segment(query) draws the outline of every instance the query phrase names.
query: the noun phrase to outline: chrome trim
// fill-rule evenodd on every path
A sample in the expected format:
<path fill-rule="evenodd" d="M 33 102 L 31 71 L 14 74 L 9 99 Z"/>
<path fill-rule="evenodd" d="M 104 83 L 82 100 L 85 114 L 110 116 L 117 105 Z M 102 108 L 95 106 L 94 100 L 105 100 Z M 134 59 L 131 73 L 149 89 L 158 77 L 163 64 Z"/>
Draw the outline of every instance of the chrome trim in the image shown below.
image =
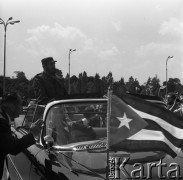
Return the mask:
<path fill-rule="evenodd" d="M 95 150 L 104 149 L 105 148 L 106 150 L 106 142 L 99 142 L 91 144 L 79 145 L 75 146 L 73 149 L 76 151 L 91 150 Z"/>
<path fill-rule="evenodd" d="M 46 105 L 45 110 L 43 114 L 43 120 L 47 119 L 45 118 L 47 113 L 50 108 L 56 104 L 72 103 L 83 103 L 90 102 L 88 103 L 93 102 L 91 103 L 98 102 L 107 102 L 107 99 L 105 98 L 88 98 L 84 99 L 75 99 L 59 100 L 51 102 Z"/>

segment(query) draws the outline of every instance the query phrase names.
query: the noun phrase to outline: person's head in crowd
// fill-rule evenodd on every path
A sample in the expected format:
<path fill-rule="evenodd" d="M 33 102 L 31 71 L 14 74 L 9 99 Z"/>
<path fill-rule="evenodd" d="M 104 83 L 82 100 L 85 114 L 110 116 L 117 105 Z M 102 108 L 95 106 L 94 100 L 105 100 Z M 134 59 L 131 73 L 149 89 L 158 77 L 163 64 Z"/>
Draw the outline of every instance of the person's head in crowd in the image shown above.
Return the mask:
<path fill-rule="evenodd" d="M 182 107 L 183 105 L 183 95 L 181 93 L 177 99 L 176 100 L 176 104 L 177 102 L 178 106 Z"/>
<path fill-rule="evenodd" d="M 55 62 L 58 62 L 56 61 L 51 57 L 46 57 L 48 58 L 45 58 L 41 60 L 44 72 L 50 74 L 55 74 L 56 73 Z"/>
<path fill-rule="evenodd" d="M 1 109 L 7 113 L 12 119 L 19 117 L 20 114 L 22 110 L 22 101 L 20 95 L 16 92 L 11 92 L 6 94 L 2 97 L 1 104 Z"/>
<path fill-rule="evenodd" d="M 181 103 L 183 103 L 183 95 L 182 93 L 179 97 Z"/>
<path fill-rule="evenodd" d="M 107 111 L 107 105 L 104 105 L 104 104 L 100 106 L 100 112 L 101 114 L 102 112 L 101 117 L 105 117 L 106 119 Z"/>
<path fill-rule="evenodd" d="M 90 118 L 94 116 L 94 112 L 95 112 L 94 108 L 90 106 L 89 106 L 85 108 L 84 111 L 84 117 L 86 118 Z"/>
<path fill-rule="evenodd" d="M 174 102 L 176 98 L 176 95 L 174 93 L 170 92 L 169 94 L 168 92 L 166 99 L 167 105 L 173 105 Z"/>

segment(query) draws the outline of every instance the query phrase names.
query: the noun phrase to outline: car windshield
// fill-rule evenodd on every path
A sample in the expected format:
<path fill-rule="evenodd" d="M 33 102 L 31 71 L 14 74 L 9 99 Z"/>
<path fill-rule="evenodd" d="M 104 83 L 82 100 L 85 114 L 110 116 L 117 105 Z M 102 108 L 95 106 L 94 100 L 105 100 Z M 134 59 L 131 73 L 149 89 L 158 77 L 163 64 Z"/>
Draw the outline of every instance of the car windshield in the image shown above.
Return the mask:
<path fill-rule="evenodd" d="M 46 134 L 47 136 L 51 136 L 54 140 L 54 144 L 57 145 L 64 145 L 72 143 L 81 142 L 85 141 L 98 140 L 102 139 L 106 137 L 106 115 L 107 107 L 106 103 L 102 102 L 103 103 L 75 103 L 59 104 L 55 105 L 49 109 L 49 110 L 46 117 Z"/>

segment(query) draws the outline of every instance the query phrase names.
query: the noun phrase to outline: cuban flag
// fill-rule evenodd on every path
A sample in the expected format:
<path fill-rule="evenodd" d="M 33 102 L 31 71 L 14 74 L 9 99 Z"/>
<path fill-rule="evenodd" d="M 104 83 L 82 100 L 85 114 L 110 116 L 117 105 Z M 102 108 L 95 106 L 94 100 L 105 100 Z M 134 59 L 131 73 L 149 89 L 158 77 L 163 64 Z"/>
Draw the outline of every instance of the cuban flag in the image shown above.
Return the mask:
<path fill-rule="evenodd" d="M 126 122 L 127 123 L 120 121 L 121 127 L 126 127 L 128 131 L 122 130 L 124 134 L 128 134 L 126 139 L 120 140 L 120 136 L 115 136 L 118 140 L 115 141 L 118 143 L 112 143 L 111 146 L 112 149 L 125 151 L 130 152 L 137 152 L 158 151 L 162 151 L 172 156 L 172 157 L 176 157 L 181 151 L 181 147 L 183 147 L 183 121 L 181 117 L 177 116 L 172 112 L 163 107 L 135 96 L 127 94 L 123 94 L 122 97 L 122 101 L 130 108 L 142 118 L 148 124 L 137 132 L 133 134 L 133 129 L 140 126 L 139 124 L 138 126 L 139 118 L 135 124 L 136 118 L 129 115 L 128 111 L 125 110 L 121 113 L 125 115 L 121 118 L 127 119 Z M 112 131 L 111 132 L 111 136 L 113 136 Z M 110 114 L 113 114 L 112 110 Z M 132 130 L 132 136 L 130 134 Z"/>
<path fill-rule="evenodd" d="M 114 145 L 121 141 L 123 139 L 125 139 L 133 135 L 141 130 L 147 126 L 147 123 L 130 107 L 122 100 L 116 96 L 114 94 L 111 99 L 111 106 L 110 125 L 110 146 Z"/>

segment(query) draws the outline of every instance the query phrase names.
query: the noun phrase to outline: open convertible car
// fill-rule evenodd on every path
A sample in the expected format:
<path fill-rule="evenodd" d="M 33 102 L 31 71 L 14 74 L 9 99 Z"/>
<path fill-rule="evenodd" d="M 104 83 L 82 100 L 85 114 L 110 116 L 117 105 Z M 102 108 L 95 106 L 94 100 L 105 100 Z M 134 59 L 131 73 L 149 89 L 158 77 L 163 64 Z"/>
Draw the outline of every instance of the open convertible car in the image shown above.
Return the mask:
<path fill-rule="evenodd" d="M 78 180 L 95 180 L 106 179 L 106 170 L 107 162 L 106 143 L 102 140 L 106 139 L 107 132 L 106 127 L 107 105 L 107 99 L 103 98 L 89 98 L 87 99 L 74 99 L 54 101 L 44 106 L 44 105 L 31 104 L 27 109 L 25 116 L 22 116 L 16 119 L 12 129 L 13 134 L 19 138 L 28 133 L 30 128 L 31 124 L 39 119 L 43 119 L 44 125 L 40 130 L 40 134 L 37 138 L 36 143 L 24 151 L 15 156 L 8 154 L 6 164 L 11 179 L 38 180 L 50 179 L 53 180 Z M 175 162 L 182 163 L 180 158 L 173 159 L 169 156 L 161 152 L 134 153 L 132 154 L 120 151 L 114 151 L 110 150 L 110 157 L 130 157 L 130 160 L 125 168 L 127 172 L 132 172 L 135 167 L 133 163 L 142 163 L 144 172 L 148 173 L 147 167 L 148 169 L 147 163 L 155 161 L 159 162 L 160 159 L 169 164 Z M 152 172 L 153 179 L 158 179 L 158 172 L 156 169 Z M 120 171 L 120 176 L 117 178 L 126 179 L 124 171 Z M 163 170 L 167 173 L 167 168 Z M 140 171 L 138 171 L 138 172 L 140 177 Z"/>

